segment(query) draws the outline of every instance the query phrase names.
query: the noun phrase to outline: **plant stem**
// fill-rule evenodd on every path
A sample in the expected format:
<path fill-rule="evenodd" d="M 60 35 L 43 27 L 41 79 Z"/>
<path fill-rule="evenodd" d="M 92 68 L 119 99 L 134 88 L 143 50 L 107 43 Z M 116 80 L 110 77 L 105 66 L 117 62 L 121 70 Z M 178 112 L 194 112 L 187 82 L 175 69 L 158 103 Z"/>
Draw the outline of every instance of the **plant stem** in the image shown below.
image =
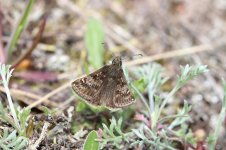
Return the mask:
<path fill-rule="evenodd" d="M 215 127 L 215 131 L 213 135 L 214 138 L 212 143 L 210 145 L 210 150 L 214 150 L 216 145 L 217 141 L 220 131 L 220 130 L 222 126 L 222 124 L 224 121 L 226 110 L 226 84 L 224 80 L 223 82 L 224 92 L 224 96 L 222 104 L 222 108 L 220 112 L 218 121 L 217 122 L 217 126 Z"/>
<path fill-rule="evenodd" d="M 158 109 L 155 115 L 152 119 L 152 128 L 156 127 L 158 121 L 161 114 L 162 110 L 165 106 L 169 99 L 178 91 L 179 87 L 177 86 L 176 85 L 173 89 L 164 100 L 161 106 L 160 105 L 159 111 Z"/>
<path fill-rule="evenodd" d="M 152 113 L 148 104 L 143 95 L 135 88 L 133 84 L 131 84 L 131 87 L 134 89 L 141 99 L 148 111 L 150 120 L 151 120 L 151 115 Z"/>
<path fill-rule="evenodd" d="M 159 112 L 159 117 L 161 113 L 163 108 L 164 108 L 166 104 L 173 95 L 177 92 L 179 88 L 178 88 L 176 85 L 174 89 L 173 87 L 173 89 L 168 95 L 165 99 L 160 107 Z"/>
<path fill-rule="evenodd" d="M 6 79 L 4 75 L 2 75 L 3 83 L 4 89 L 5 87 L 5 92 L 7 96 L 7 99 L 9 104 L 10 110 L 12 115 L 17 129 L 20 129 L 20 126 L 16 113 L 12 100 L 8 86 Z"/>

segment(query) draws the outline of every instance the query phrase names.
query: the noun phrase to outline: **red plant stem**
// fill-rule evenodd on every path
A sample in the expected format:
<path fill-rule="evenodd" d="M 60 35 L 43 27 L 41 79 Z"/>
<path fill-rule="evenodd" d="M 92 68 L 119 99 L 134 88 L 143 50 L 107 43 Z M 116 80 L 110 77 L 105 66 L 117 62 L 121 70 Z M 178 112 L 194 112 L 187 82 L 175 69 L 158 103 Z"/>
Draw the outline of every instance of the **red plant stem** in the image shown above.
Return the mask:
<path fill-rule="evenodd" d="M 2 37 L 2 33 L 3 33 L 2 29 L 3 29 L 2 25 L 3 15 L 2 11 L 2 7 L 0 5 L 0 64 L 4 64 L 6 61 L 5 52 L 3 47 L 3 43 L 1 42 L 3 42 Z"/>
<path fill-rule="evenodd" d="M 47 17 L 45 16 L 43 20 L 41 22 L 39 26 L 39 30 L 32 43 L 31 47 L 24 53 L 14 62 L 13 63 L 12 67 L 14 67 L 14 68 L 18 66 L 24 59 L 29 57 L 30 56 L 32 52 L 38 44 L 43 34 L 43 32 L 45 28 Z"/>

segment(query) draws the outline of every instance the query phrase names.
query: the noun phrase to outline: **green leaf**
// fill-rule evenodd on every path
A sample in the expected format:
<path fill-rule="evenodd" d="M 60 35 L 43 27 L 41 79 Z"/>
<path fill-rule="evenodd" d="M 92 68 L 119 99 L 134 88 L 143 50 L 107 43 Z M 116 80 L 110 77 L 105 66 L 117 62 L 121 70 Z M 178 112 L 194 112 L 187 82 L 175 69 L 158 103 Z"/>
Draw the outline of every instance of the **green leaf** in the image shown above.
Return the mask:
<path fill-rule="evenodd" d="M 141 77 L 141 78 L 133 82 L 135 83 L 133 83 L 134 85 L 141 93 L 145 91 L 145 87 L 146 88 L 148 84 L 146 79 L 143 77 Z M 135 93 L 135 92 L 134 91 L 134 93 Z"/>
<path fill-rule="evenodd" d="M 168 129 L 172 129 L 177 126 L 182 124 L 190 118 L 188 113 L 189 113 L 190 110 L 191 112 L 192 106 L 190 105 L 185 101 L 184 100 L 184 105 L 182 110 L 175 115 L 175 117 L 176 117 L 168 127 Z"/>
<path fill-rule="evenodd" d="M 87 75 L 90 74 L 89 68 L 89 64 L 86 62 L 84 62 L 84 70 Z"/>
<path fill-rule="evenodd" d="M 216 138 L 216 136 L 215 138 L 213 134 L 209 134 L 207 138 L 207 140 L 206 140 L 210 147 L 212 145 L 214 146 L 212 146 L 212 147 L 216 146 L 214 145 L 213 144 L 215 144 Z"/>
<path fill-rule="evenodd" d="M 122 118 L 119 118 L 118 123 L 115 127 L 115 130 L 119 133 L 117 134 L 123 135 L 123 132 L 121 130 L 122 122 Z"/>
<path fill-rule="evenodd" d="M 90 132 L 87 137 L 85 141 L 83 149 L 86 150 L 98 150 L 99 148 L 99 142 L 95 140 L 98 138 L 97 134 L 98 133 L 94 130 Z"/>
<path fill-rule="evenodd" d="M 177 88 L 181 88 L 183 86 L 189 81 L 193 79 L 197 76 L 202 74 L 203 73 L 208 72 L 207 66 L 206 65 L 190 66 L 188 64 L 185 66 L 180 66 L 181 70 L 181 74 L 178 78 L 177 83 Z"/>
<path fill-rule="evenodd" d="M 138 129 L 131 129 L 137 137 L 140 137 L 138 138 L 144 139 L 143 135 L 142 135 Z"/>
<path fill-rule="evenodd" d="M 27 108 L 24 108 L 18 116 L 18 117 L 20 121 L 21 127 L 20 134 L 21 132 L 23 136 L 24 135 L 26 134 L 22 132 L 25 132 L 26 130 L 26 124 L 28 119 L 30 115 L 31 110 Z"/>
<path fill-rule="evenodd" d="M 85 111 L 87 107 L 85 106 L 87 106 L 85 102 L 81 101 L 80 100 L 76 106 L 76 112 L 81 112 Z"/>
<path fill-rule="evenodd" d="M 222 101 L 223 106 L 221 107 L 226 107 L 226 83 L 224 79 L 222 79 L 223 87 L 224 92 L 223 103 Z"/>
<path fill-rule="evenodd" d="M 28 139 L 25 137 L 21 136 L 17 136 L 17 134 L 16 130 L 15 130 L 10 133 L 9 134 L 8 129 L 4 128 L 3 131 L 3 135 L 0 139 L 0 149 L 3 150 L 18 150 L 25 149 L 25 148 L 28 143 Z"/>
<path fill-rule="evenodd" d="M 19 117 L 20 117 L 20 123 L 23 125 L 21 126 L 25 126 L 27 120 L 30 114 L 31 110 L 27 108 L 24 108 L 21 113 Z"/>
<path fill-rule="evenodd" d="M 102 65 L 103 67 L 103 61 L 104 50 L 103 46 L 104 38 L 104 33 L 103 28 L 100 22 L 97 20 L 93 18 L 89 19 L 86 30 L 85 39 L 85 45 L 87 49 L 88 53 L 88 59 L 90 64 L 96 69 L 101 67 Z"/>
<path fill-rule="evenodd" d="M 43 111 L 46 116 L 52 116 L 57 110 L 56 109 L 52 110 L 51 110 L 47 107 L 46 106 L 42 106 L 40 109 Z"/>

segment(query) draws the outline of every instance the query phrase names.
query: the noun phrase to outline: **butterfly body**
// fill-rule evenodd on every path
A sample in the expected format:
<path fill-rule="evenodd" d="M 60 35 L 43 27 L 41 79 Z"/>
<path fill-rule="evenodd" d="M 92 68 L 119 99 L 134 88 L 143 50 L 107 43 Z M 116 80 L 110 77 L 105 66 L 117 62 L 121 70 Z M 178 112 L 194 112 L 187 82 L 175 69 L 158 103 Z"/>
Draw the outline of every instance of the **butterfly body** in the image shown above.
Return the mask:
<path fill-rule="evenodd" d="M 117 57 L 113 60 L 111 65 L 107 65 L 92 73 L 85 77 L 76 80 L 72 83 L 72 87 L 74 91 L 88 103 L 98 106 L 104 106 L 110 109 L 117 109 L 128 105 L 134 102 L 135 101 L 128 87 L 122 68 L 122 64 L 121 57 Z"/>

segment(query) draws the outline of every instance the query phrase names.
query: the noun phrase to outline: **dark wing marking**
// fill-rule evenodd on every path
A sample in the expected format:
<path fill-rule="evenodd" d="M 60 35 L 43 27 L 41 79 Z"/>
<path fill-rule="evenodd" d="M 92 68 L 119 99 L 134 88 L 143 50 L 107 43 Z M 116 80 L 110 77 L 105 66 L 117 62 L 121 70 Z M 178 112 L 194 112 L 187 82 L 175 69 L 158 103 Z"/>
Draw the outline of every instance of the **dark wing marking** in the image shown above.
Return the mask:
<path fill-rule="evenodd" d="M 116 86 L 114 90 L 114 95 L 112 101 L 110 101 L 107 105 L 107 107 L 114 109 L 115 109 L 127 106 L 135 102 L 135 98 L 134 100 L 133 96 L 128 87 L 127 82 L 122 69 L 119 72 L 119 77 L 116 81 Z"/>
<path fill-rule="evenodd" d="M 109 67 L 110 66 L 106 65 L 98 70 L 86 76 L 76 80 L 72 83 L 72 88 L 76 93 L 76 94 L 82 98 L 87 102 L 96 105 L 100 105 L 100 100 L 98 97 L 101 87 L 106 77 L 106 72 L 108 71 Z"/>

